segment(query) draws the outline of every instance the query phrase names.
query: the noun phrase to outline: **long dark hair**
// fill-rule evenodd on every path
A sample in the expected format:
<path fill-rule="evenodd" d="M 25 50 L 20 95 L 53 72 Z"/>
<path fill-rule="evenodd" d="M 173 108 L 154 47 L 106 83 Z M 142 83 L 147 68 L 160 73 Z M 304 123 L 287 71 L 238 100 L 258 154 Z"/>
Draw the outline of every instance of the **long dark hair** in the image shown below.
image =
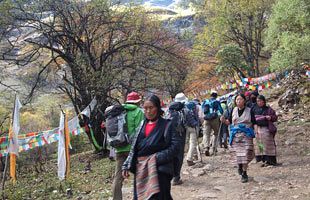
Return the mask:
<path fill-rule="evenodd" d="M 153 94 L 154 95 L 149 96 L 144 100 L 147 101 L 151 101 L 155 106 L 155 108 L 156 106 L 158 111 L 157 113 L 157 117 L 155 118 L 159 118 L 158 117 L 163 115 L 164 113 L 164 112 L 161 108 L 161 102 L 159 97 Z"/>
<path fill-rule="evenodd" d="M 236 104 L 236 100 L 238 96 L 242 97 L 246 102 L 246 98 L 244 94 L 240 93 L 239 92 L 236 96 L 234 102 L 235 100 L 235 104 Z"/>
<path fill-rule="evenodd" d="M 259 99 L 263 101 L 266 107 L 266 98 L 262 95 L 258 95 L 257 99 Z"/>

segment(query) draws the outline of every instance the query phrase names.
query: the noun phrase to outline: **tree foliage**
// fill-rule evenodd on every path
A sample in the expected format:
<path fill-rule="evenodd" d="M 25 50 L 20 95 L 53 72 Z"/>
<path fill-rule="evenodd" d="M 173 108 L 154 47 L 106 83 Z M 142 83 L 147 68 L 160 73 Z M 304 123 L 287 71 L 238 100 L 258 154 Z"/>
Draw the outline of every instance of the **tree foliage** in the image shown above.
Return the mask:
<path fill-rule="evenodd" d="M 224 45 L 223 48 L 218 51 L 216 55 L 217 61 L 218 59 L 217 71 L 226 77 L 226 78 L 233 77 L 236 75 L 240 78 L 244 78 L 245 76 L 244 72 L 241 70 L 246 69 L 246 66 L 243 59 L 242 52 L 241 48 L 236 45 L 232 44 L 227 44 L 229 45 Z"/>
<path fill-rule="evenodd" d="M 58 89 L 67 95 L 72 102 L 77 113 L 88 105 L 93 98 L 97 99 L 98 105 L 92 113 L 91 122 L 95 131 L 98 143 L 102 143 L 103 137 L 99 129 L 105 108 L 113 103 L 119 101 L 117 94 L 125 95 L 132 90 L 142 91 L 152 86 L 157 87 L 156 82 L 164 82 L 159 73 L 167 67 L 182 66 L 185 62 L 184 55 L 180 52 L 181 48 L 180 42 L 176 40 L 173 34 L 163 28 L 160 23 L 149 16 L 139 7 L 117 7 L 104 0 L 96 0 L 88 2 L 78 1 L 47 0 L 41 1 L 37 0 L 29 4 L 14 2 L 14 6 L 10 14 L 15 20 L 10 32 L 6 33 L 7 50 L 3 56 L 8 61 L 27 66 L 35 64 L 39 70 L 35 79 L 30 95 L 32 97 L 36 87 L 49 76 L 53 76 Z M 155 80 L 144 76 L 153 71 L 158 72 Z M 19 34 L 13 42 L 10 38 L 10 34 L 18 30 Z M 12 52 L 18 48 L 18 57 Z"/>
<path fill-rule="evenodd" d="M 213 89 L 216 84 L 217 86 L 218 80 L 216 69 L 217 62 L 214 57 L 209 57 L 205 60 L 208 62 L 202 63 L 197 63 L 194 67 L 193 65 L 187 77 L 186 82 L 186 90 L 184 90 L 188 93 L 194 94 L 194 96 L 198 98 L 203 98 L 207 96 L 203 93 L 203 92 L 207 90 Z"/>
<path fill-rule="evenodd" d="M 273 70 L 280 69 L 285 69 L 297 66 L 303 63 L 310 63 L 310 0 L 278 0 L 272 9 L 272 14 L 268 25 L 266 43 L 268 49 L 272 51 L 272 57 L 270 61 L 271 66 Z"/>
<path fill-rule="evenodd" d="M 203 33 L 198 35 L 195 47 L 196 52 L 202 52 L 221 48 L 221 46 L 228 43 L 232 43 L 238 45 L 242 50 L 243 58 L 247 65 L 252 68 L 253 73 L 250 75 L 259 75 L 259 59 L 264 56 L 262 50 L 264 46 L 263 41 L 263 32 L 267 26 L 267 20 L 270 14 L 271 6 L 270 6 L 274 1 L 254 0 L 247 1 L 241 0 L 231 1 L 225 0 L 221 1 L 213 0 L 206 0 L 204 8 L 201 12 L 206 18 L 207 24 L 204 29 Z"/>

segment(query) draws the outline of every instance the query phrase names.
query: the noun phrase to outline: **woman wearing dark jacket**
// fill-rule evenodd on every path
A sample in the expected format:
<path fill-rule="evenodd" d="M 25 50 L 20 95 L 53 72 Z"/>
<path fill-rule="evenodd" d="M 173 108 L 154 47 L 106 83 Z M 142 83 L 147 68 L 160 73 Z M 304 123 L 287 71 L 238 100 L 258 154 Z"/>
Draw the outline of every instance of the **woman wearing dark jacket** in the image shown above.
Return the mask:
<path fill-rule="evenodd" d="M 256 120 L 257 124 L 258 130 L 256 134 L 255 145 L 255 149 L 256 161 L 258 162 L 262 161 L 263 162 L 262 167 L 266 166 L 267 165 L 275 165 L 277 164 L 276 155 L 276 146 L 275 139 L 274 139 L 276 131 L 275 127 L 272 123 L 276 121 L 277 121 L 277 116 L 274 110 L 270 107 L 266 105 L 266 100 L 264 96 L 260 94 L 257 98 L 257 105 L 254 107 L 252 109 L 255 115 Z"/>
<path fill-rule="evenodd" d="M 139 128 L 135 138 L 134 138 L 131 150 L 128 157 L 123 166 L 123 176 L 128 179 L 130 170 L 134 175 L 134 199 L 145 199 L 168 200 L 172 199 L 170 192 L 171 188 L 171 181 L 173 176 L 174 168 L 173 162 L 179 150 L 180 144 L 180 137 L 176 132 L 174 126 L 172 126 L 170 121 L 161 117 L 163 112 L 161 109 L 160 99 L 155 94 L 147 98 L 144 104 L 145 118 L 146 118 Z"/>

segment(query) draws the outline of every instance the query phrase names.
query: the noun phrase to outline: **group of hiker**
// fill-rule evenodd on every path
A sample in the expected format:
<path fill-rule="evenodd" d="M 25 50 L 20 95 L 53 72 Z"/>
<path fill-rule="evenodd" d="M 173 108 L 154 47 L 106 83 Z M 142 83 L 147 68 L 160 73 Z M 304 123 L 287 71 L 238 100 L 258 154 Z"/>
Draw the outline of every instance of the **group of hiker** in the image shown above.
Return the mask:
<path fill-rule="evenodd" d="M 188 142 L 188 151 L 186 156 L 187 166 L 194 166 L 202 156 L 216 156 L 218 146 L 230 149 L 234 154 L 239 174 L 243 183 L 248 182 L 247 168 L 250 162 L 255 158 L 257 162 L 262 162 L 262 166 L 277 165 L 275 137 L 276 129 L 274 123 L 277 119 L 275 112 L 271 107 L 267 106 L 265 97 L 256 91 L 239 93 L 226 99 L 219 101 L 217 91 L 211 91 L 211 98 L 201 102 L 197 99 L 189 100 L 184 93 L 178 93 L 167 108 L 163 108 L 162 102 L 158 96 L 152 95 L 146 98 L 140 108 L 142 99 L 138 93 L 132 92 L 127 95 L 125 105 L 114 105 L 107 108 L 105 112 L 106 121 L 105 121 L 107 140 L 111 148 L 115 150 L 116 154 L 115 158 L 116 164 L 112 188 L 113 200 L 122 200 L 122 187 L 124 179 L 129 177 L 130 172 L 134 175 L 133 182 L 134 199 L 150 199 L 167 200 L 172 199 L 171 192 L 171 185 L 179 185 L 183 183 L 181 176 L 181 170 L 183 163 L 185 146 Z M 199 145 L 200 138 L 202 134 L 202 141 Z"/>

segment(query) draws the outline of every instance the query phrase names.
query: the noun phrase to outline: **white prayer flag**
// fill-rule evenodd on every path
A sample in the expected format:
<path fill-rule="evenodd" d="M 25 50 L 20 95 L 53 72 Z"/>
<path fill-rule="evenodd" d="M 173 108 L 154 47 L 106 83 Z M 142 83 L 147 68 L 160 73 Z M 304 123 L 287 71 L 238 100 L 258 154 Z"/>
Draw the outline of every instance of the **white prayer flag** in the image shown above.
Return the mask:
<path fill-rule="evenodd" d="M 58 176 L 60 180 L 64 180 L 66 171 L 66 161 L 65 144 L 64 127 L 64 115 L 61 111 L 59 127 L 59 132 L 58 149 Z"/>
<path fill-rule="evenodd" d="M 9 142 L 8 152 L 13 154 L 18 155 L 19 150 L 18 137 L 19 132 L 20 128 L 19 117 L 20 119 L 20 114 L 19 112 L 22 106 L 22 105 L 19 100 L 17 96 L 15 100 L 14 112 L 12 126 L 12 138 L 10 138 L 10 144 Z"/>

